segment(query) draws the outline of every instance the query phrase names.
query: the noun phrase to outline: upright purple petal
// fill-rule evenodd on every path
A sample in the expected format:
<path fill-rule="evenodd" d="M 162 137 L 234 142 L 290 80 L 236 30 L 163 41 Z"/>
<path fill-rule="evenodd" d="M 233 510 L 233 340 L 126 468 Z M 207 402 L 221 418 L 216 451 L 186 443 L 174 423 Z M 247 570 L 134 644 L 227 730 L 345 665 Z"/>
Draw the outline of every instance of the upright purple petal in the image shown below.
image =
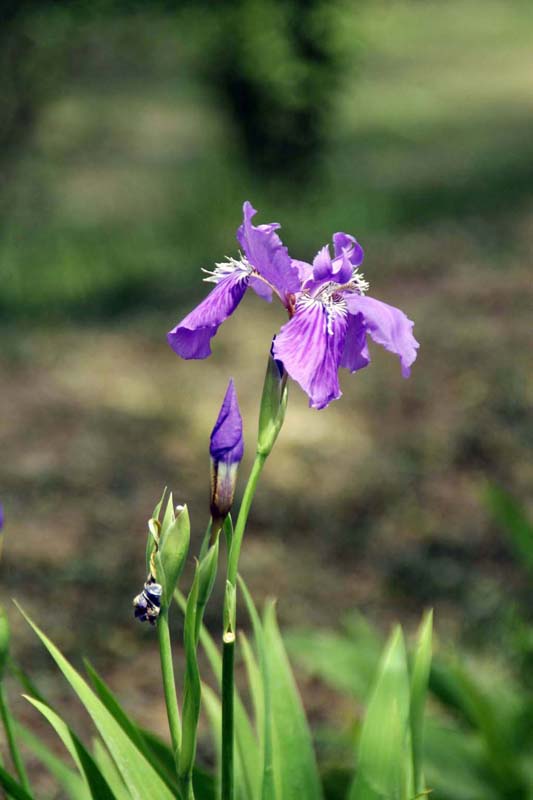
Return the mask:
<path fill-rule="evenodd" d="M 367 331 L 362 314 L 348 314 L 345 342 L 340 366 L 349 370 L 353 373 L 367 366 L 370 362 L 370 357 L 367 342 Z"/>
<path fill-rule="evenodd" d="M 293 265 L 287 249 L 282 243 L 275 231 L 280 227 L 278 223 L 273 223 L 254 226 L 250 220 L 257 212 L 247 200 L 243 207 L 244 220 L 237 232 L 237 238 L 250 264 L 259 273 L 279 292 L 283 299 L 288 294 L 299 292 L 300 282 L 297 269 Z"/>
<path fill-rule="evenodd" d="M 343 252 L 332 260 L 330 253 L 329 246 L 325 245 L 317 254 L 313 260 L 312 273 L 311 277 L 306 283 L 305 289 L 313 295 L 325 283 L 331 281 L 340 284 L 346 283 L 351 279 L 353 271 L 353 266 L 350 261 L 347 252 Z"/>
<path fill-rule="evenodd" d="M 303 284 L 312 277 L 313 271 L 312 265 L 306 262 L 294 259 L 292 259 L 291 264 L 297 269 L 300 283 Z"/>
<path fill-rule="evenodd" d="M 347 252 L 350 261 L 353 267 L 358 267 L 363 262 L 364 256 L 364 252 L 362 247 L 353 236 L 342 232 L 338 232 L 333 235 L 334 248 L 336 257 L 340 256 L 343 252 Z"/>
<path fill-rule="evenodd" d="M 238 463 L 242 460 L 244 448 L 243 433 L 243 426 L 236 392 L 233 379 L 231 379 L 228 386 L 217 420 L 212 432 L 210 442 L 210 456 L 216 462 L 224 461 L 229 464 Z"/>
<path fill-rule="evenodd" d="M 317 282 L 325 279 L 331 279 L 332 273 L 332 262 L 328 244 L 320 249 L 313 260 L 313 277 Z"/>
<path fill-rule="evenodd" d="M 216 333 L 219 327 L 235 310 L 245 294 L 248 284 L 248 278 L 245 273 L 237 271 L 220 281 L 205 299 L 173 329 L 167 335 L 167 340 L 174 351 L 184 359 L 202 359 L 208 357 L 211 353 L 210 340 Z"/>
<path fill-rule="evenodd" d="M 351 314 L 363 314 L 365 325 L 373 340 L 400 357 L 403 378 L 410 375 L 410 367 L 417 357 L 417 351 L 419 344 L 412 334 L 413 323 L 401 310 L 370 297 L 354 294 L 345 294 L 345 301 Z"/>
<path fill-rule="evenodd" d="M 289 375 L 298 382 L 309 397 L 311 407 L 319 409 L 323 408 L 342 395 L 338 380 L 338 370 L 343 353 L 347 324 L 347 318 L 343 310 L 327 311 L 324 305 L 318 301 L 299 302 L 293 318 L 281 328 L 273 343 L 273 353 L 275 358 L 282 362 Z"/>

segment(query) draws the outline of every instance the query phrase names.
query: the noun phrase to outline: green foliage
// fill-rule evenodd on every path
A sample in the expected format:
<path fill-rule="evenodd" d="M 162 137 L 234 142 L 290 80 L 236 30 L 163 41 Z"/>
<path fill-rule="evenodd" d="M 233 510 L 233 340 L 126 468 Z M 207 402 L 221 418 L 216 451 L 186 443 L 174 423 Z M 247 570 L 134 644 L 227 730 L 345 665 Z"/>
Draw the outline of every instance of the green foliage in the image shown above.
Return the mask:
<path fill-rule="evenodd" d="M 410 692 L 406 653 L 402 632 L 398 627 L 393 633 L 387 646 L 378 670 L 375 686 L 370 698 L 359 745 L 356 777 L 349 795 L 349 800 L 409 800 L 413 795 L 412 754 L 410 740 Z"/>
<path fill-rule="evenodd" d="M 0 784 L 6 791 L 12 800 L 34 800 L 34 798 L 14 779 L 4 767 L 0 763 Z"/>
<path fill-rule="evenodd" d="M 22 612 L 30 625 L 52 657 L 68 682 L 91 717 L 97 729 L 110 752 L 129 792 L 134 800 L 142 800 L 150 794 L 163 800 L 169 800 L 175 796 L 159 776 L 154 768 L 139 751 L 105 706 L 83 679 L 42 631 Z"/>
<path fill-rule="evenodd" d="M 91 795 L 83 777 L 69 767 L 57 756 L 36 736 L 28 729 L 19 723 L 16 727 L 18 737 L 56 780 L 59 786 L 63 788 L 69 800 L 91 800 Z"/>
<path fill-rule="evenodd" d="M 486 488 L 486 503 L 494 519 L 504 530 L 509 538 L 517 557 L 529 571 L 533 574 L 533 524 L 529 519 L 522 505 L 500 486 L 493 484 Z"/>
<path fill-rule="evenodd" d="M 65 746 L 85 780 L 91 797 L 97 797 L 103 800 L 113 800 L 114 795 L 110 787 L 93 758 L 75 734 L 56 712 L 47 705 L 26 695 L 27 700 L 48 720 Z"/>
<path fill-rule="evenodd" d="M 417 645 L 414 656 L 411 675 L 410 714 L 410 722 L 414 785 L 415 792 L 420 793 L 426 789 L 423 773 L 424 714 L 432 656 L 432 627 L 433 615 L 430 611 L 422 622 L 417 641 Z"/>

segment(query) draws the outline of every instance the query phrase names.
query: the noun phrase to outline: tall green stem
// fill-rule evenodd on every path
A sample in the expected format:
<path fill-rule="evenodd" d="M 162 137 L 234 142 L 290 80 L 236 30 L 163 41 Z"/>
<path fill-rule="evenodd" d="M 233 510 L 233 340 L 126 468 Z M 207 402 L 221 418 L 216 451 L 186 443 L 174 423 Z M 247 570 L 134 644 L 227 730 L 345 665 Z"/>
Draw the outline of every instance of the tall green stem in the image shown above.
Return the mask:
<path fill-rule="evenodd" d="M 235 586 L 237 581 L 238 566 L 243 537 L 249 513 L 258 482 L 260 476 L 266 460 L 266 456 L 258 453 L 255 458 L 248 482 L 243 497 L 234 531 L 231 548 L 228 559 L 227 575 L 227 579 L 231 584 Z"/>
<path fill-rule="evenodd" d="M 223 643 L 222 688 L 222 777 L 222 800 L 233 800 L 234 796 L 234 655 L 235 643 L 232 641 Z"/>
<path fill-rule="evenodd" d="M 224 632 L 223 645 L 222 692 L 222 800 L 234 800 L 234 659 L 235 641 L 234 630 Z M 227 581 L 236 589 L 239 559 L 245 529 L 249 513 L 260 475 L 266 460 L 266 455 L 257 453 L 254 462 L 243 497 L 233 535 L 230 551 L 228 556 Z"/>
<path fill-rule="evenodd" d="M 173 752 L 176 768 L 178 768 L 178 760 L 181 741 L 181 724 L 175 683 L 168 615 L 170 609 L 162 608 L 157 622 L 162 676 L 164 693 Z"/>
<path fill-rule="evenodd" d="M 24 764 L 16 740 L 13 728 L 12 719 L 7 703 L 4 686 L 2 681 L 0 681 L 0 714 L 5 731 L 8 746 L 12 761 L 18 775 L 21 784 L 26 791 L 31 794 L 31 788 Z"/>

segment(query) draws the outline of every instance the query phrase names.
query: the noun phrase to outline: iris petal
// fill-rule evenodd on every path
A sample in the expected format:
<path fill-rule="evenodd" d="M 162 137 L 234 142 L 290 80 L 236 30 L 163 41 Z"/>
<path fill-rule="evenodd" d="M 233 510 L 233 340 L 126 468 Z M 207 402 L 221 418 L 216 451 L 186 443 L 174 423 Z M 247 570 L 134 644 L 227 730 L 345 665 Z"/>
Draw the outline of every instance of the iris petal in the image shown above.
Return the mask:
<path fill-rule="evenodd" d="M 188 315 L 174 328 L 167 335 L 168 343 L 177 354 L 185 359 L 202 359 L 208 357 L 211 353 L 210 341 L 217 331 L 219 327 L 235 310 L 245 294 L 248 284 L 248 276 L 241 272 L 237 271 L 219 282 L 207 297 Z"/>
<path fill-rule="evenodd" d="M 210 445 L 210 456 L 215 462 L 224 461 L 229 464 L 238 463 L 242 460 L 244 447 L 243 434 L 243 425 L 233 379 L 231 378 L 215 425 L 211 434 Z"/>
<path fill-rule="evenodd" d="M 347 325 L 347 318 L 345 313 L 328 311 L 322 303 L 316 301 L 308 303 L 300 303 L 293 318 L 282 327 L 273 344 L 273 353 L 275 358 L 282 362 L 289 375 L 298 382 L 309 397 L 309 406 L 318 409 L 323 408 L 342 395 L 338 380 L 338 371 L 343 351 Z"/>
<path fill-rule="evenodd" d="M 293 265 L 287 249 L 282 243 L 275 231 L 280 227 L 278 223 L 273 223 L 256 226 L 252 224 L 251 219 L 257 212 L 247 200 L 243 207 L 244 220 L 237 232 L 237 238 L 250 264 L 261 275 L 279 292 L 283 299 L 287 294 L 299 291 L 300 287 L 300 282 L 297 269 Z"/>
<path fill-rule="evenodd" d="M 364 252 L 362 247 L 353 236 L 342 232 L 338 232 L 333 235 L 334 248 L 336 257 L 340 256 L 344 251 L 348 251 L 349 259 L 353 267 L 358 267 L 363 262 L 364 256 Z"/>
<path fill-rule="evenodd" d="M 353 373 L 367 366 L 370 362 L 370 357 L 367 344 L 367 331 L 362 314 L 353 315 L 352 313 L 348 315 L 345 343 L 340 366 L 349 370 Z"/>
<path fill-rule="evenodd" d="M 413 323 L 401 310 L 370 297 L 356 294 L 346 294 L 344 299 L 351 314 L 362 314 L 368 331 L 373 340 L 400 358 L 403 377 L 408 377 L 410 373 L 410 367 L 417 357 L 417 351 L 419 344 L 412 334 Z"/>

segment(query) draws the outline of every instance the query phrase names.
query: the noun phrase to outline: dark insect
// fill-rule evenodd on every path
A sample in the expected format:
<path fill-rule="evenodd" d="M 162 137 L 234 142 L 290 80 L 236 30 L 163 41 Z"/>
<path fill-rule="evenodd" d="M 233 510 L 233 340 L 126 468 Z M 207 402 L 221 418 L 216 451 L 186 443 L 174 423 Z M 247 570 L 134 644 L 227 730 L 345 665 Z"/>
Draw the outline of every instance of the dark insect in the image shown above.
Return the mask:
<path fill-rule="evenodd" d="M 134 616 L 142 622 L 148 622 L 154 626 L 160 612 L 162 590 L 162 586 L 156 582 L 150 576 L 144 586 L 143 591 L 133 599 L 134 612 Z"/>

